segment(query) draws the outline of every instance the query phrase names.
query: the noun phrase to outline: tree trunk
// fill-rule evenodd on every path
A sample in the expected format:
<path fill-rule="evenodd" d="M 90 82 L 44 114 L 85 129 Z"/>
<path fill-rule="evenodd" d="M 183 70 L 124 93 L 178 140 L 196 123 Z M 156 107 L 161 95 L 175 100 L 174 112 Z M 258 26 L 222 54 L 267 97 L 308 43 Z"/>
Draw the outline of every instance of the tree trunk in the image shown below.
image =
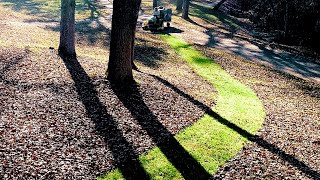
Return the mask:
<path fill-rule="evenodd" d="M 183 2 L 183 0 L 177 0 L 176 3 L 176 10 L 182 10 Z"/>
<path fill-rule="evenodd" d="M 184 0 L 183 7 L 182 17 L 185 19 L 189 19 L 189 15 L 188 17 L 189 11 L 189 2 L 190 4 L 189 0 Z"/>
<path fill-rule="evenodd" d="M 153 0 L 153 8 L 154 8 L 158 6 L 157 2 L 159 1 L 157 0 Z"/>
<path fill-rule="evenodd" d="M 134 46 L 134 42 L 136 26 L 141 0 L 121 0 L 117 1 L 114 1 L 113 6 L 112 26 L 111 35 L 110 52 L 108 68 L 107 74 L 109 81 L 115 85 L 126 85 L 133 82 L 132 68 L 133 64 Z"/>
<path fill-rule="evenodd" d="M 221 6 L 226 0 L 222 0 L 214 6 L 214 10 L 218 10 Z"/>
<path fill-rule="evenodd" d="M 60 37 L 59 54 L 63 56 L 67 56 L 74 57 L 76 56 L 75 47 L 75 0 L 62 0 L 61 3 L 61 13 L 60 32 Z"/>
<path fill-rule="evenodd" d="M 284 23 L 284 40 L 287 41 L 288 37 L 288 21 L 289 7 L 288 1 L 285 1 L 285 8 Z"/>
<path fill-rule="evenodd" d="M 277 30 L 278 30 L 282 29 L 280 27 L 281 23 L 278 17 L 277 18 L 277 13 L 274 0 L 266 0 L 269 4 L 271 8 L 272 18 L 273 16 L 275 27 Z"/>

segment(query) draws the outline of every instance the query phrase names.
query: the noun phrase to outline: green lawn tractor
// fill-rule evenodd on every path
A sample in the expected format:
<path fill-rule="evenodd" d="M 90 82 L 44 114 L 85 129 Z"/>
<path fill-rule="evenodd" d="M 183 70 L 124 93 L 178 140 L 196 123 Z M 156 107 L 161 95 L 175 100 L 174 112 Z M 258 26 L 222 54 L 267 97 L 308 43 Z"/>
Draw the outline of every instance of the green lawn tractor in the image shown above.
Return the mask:
<path fill-rule="evenodd" d="M 155 7 L 153 11 L 153 15 L 146 20 L 143 24 L 142 26 L 143 30 L 152 30 L 150 31 L 164 30 L 164 26 L 170 27 L 170 25 L 172 14 L 172 9 L 165 9 L 164 7 L 160 6 L 159 7 Z"/>

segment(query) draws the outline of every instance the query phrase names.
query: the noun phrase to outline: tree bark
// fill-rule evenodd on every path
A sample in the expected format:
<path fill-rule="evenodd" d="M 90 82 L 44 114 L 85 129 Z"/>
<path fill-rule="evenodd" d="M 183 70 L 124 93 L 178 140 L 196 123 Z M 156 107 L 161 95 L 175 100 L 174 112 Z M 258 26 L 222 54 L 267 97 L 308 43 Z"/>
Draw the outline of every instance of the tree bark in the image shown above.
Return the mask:
<path fill-rule="evenodd" d="M 277 18 L 277 13 L 274 0 L 266 0 L 269 4 L 269 5 L 271 8 L 272 18 L 273 16 L 275 27 L 278 31 L 279 30 L 281 29 L 280 27 L 281 23 L 278 17 Z"/>
<path fill-rule="evenodd" d="M 153 0 L 153 8 L 154 8 L 158 6 L 157 2 L 159 1 L 157 0 Z"/>
<path fill-rule="evenodd" d="M 288 17 L 289 11 L 289 5 L 288 3 L 290 2 L 286 1 L 285 2 L 285 8 L 284 23 L 284 40 L 286 41 L 288 38 L 288 21 L 289 15 Z"/>
<path fill-rule="evenodd" d="M 182 17 L 185 19 L 189 19 L 189 15 L 188 17 L 189 13 L 189 6 L 190 2 L 189 1 L 191 0 L 184 0 L 183 7 Z"/>
<path fill-rule="evenodd" d="M 132 71 L 134 51 L 134 41 L 137 21 L 141 0 L 120 0 L 118 1 L 114 1 L 113 6 L 112 26 L 111 35 L 110 51 L 109 62 L 108 66 L 107 77 L 112 84 L 116 85 L 126 85 L 134 82 L 133 79 Z"/>
<path fill-rule="evenodd" d="M 183 4 L 183 0 L 177 0 L 176 3 L 176 10 L 182 10 Z"/>
<path fill-rule="evenodd" d="M 75 0 L 62 0 L 61 3 L 61 13 L 60 32 L 60 39 L 59 50 L 59 54 L 63 56 L 75 57 L 76 56 L 75 47 Z"/>

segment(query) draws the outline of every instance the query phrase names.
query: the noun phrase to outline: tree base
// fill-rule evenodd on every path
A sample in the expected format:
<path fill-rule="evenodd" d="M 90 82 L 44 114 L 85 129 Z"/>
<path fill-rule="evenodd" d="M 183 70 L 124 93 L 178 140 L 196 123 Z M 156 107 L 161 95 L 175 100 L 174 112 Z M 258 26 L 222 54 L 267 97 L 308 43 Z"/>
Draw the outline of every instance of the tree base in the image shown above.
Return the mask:
<path fill-rule="evenodd" d="M 131 86 L 136 84 L 136 83 L 133 78 L 134 77 L 123 77 L 119 78 L 119 76 L 115 76 L 114 73 L 112 76 L 112 74 L 108 72 L 107 79 L 113 87 L 122 88 L 124 88 L 131 87 Z"/>
<path fill-rule="evenodd" d="M 75 51 L 71 52 L 69 52 L 63 48 L 59 47 L 58 51 L 58 55 L 62 58 L 76 58 L 77 57 Z"/>

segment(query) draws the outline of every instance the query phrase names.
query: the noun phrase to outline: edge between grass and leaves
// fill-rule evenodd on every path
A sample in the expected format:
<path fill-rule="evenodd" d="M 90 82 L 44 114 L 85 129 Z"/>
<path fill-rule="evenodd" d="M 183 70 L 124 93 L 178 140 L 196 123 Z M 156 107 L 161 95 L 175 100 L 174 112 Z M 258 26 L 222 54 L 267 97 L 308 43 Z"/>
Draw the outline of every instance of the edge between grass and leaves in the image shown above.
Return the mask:
<path fill-rule="evenodd" d="M 210 83 L 218 92 L 216 99 L 217 105 L 213 107 L 213 111 L 237 126 L 254 135 L 262 126 L 265 116 L 265 111 L 262 103 L 253 90 L 236 80 L 211 59 L 206 57 L 200 52 L 195 49 L 189 44 L 183 40 L 177 37 L 169 35 L 161 35 L 162 39 L 166 42 L 193 68 L 195 72 Z M 214 118 L 206 114 L 194 124 L 178 133 L 175 137 L 180 144 L 202 165 L 209 174 L 213 174 L 227 161 L 236 155 L 248 140 L 232 129 L 220 123 Z M 151 150 L 139 156 L 140 162 L 152 179 L 183 179 L 181 174 L 167 159 L 160 149 L 156 147 Z M 119 169 L 116 169 L 104 175 L 97 178 L 99 179 L 123 179 Z"/>

